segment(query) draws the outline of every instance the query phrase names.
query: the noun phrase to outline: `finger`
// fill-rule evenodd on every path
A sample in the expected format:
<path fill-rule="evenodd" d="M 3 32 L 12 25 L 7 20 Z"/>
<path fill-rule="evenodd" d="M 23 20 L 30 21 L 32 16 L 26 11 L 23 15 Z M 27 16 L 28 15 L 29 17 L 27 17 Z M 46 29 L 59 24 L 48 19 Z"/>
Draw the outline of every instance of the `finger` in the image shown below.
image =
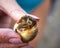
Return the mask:
<path fill-rule="evenodd" d="M 23 46 L 27 46 L 27 44 L 26 43 L 22 44 L 11 44 L 3 43 L 5 44 L 1 43 L 0 44 L 0 48 L 18 48 Z"/>
<path fill-rule="evenodd" d="M 37 16 L 29 14 L 26 15 L 29 16 L 30 16 L 38 21 L 39 20 L 41 19 L 37 17 Z"/>
<path fill-rule="evenodd" d="M 23 16 L 27 15 L 27 13 L 17 4 L 15 0 L 8 0 L 10 1 L 6 1 L 2 3 L 3 5 L 1 6 L 5 9 L 3 10 L 16 21 L 17 21 Z M 31 15 L 33 18 L 38 19 L 38 18 L 32 15 Z"/>
<path fill-rule="evenodd" d="M 13 43 L 18 44 L 22 43 L 20 36 L 15 32 L 13 30 L 6 28 L 0 28 L 0 43 L 12 43 L 15 44 Z"/>
<path fill-rule="evenodd" d="M 17 21 L 18 20 L 27 13 L 19 6 L 15 0 L 7 0 L 1 1 L 3 0 L 0 1 L 1 3 L 1 9 L 2 7 L 1 11 L 2 10 L 5 12 L 15 20 Z"/>

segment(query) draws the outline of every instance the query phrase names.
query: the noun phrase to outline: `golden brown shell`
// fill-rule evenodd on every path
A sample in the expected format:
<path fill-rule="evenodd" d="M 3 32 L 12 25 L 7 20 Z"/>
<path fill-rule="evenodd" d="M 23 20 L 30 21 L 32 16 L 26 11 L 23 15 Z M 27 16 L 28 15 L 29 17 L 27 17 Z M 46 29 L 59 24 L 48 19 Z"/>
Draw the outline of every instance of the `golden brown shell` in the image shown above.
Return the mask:
<path fill-rule="evenodd" d="M 21 18 L 14 26 L 14 30 L 18 33 L 20 34 L 18 35 L 20 35 L 23 42 L 28 42 L 34 39 L 38 31 L 37 27 L 37 23 L 35 19 L 29 16 L 25 16 Z"/>

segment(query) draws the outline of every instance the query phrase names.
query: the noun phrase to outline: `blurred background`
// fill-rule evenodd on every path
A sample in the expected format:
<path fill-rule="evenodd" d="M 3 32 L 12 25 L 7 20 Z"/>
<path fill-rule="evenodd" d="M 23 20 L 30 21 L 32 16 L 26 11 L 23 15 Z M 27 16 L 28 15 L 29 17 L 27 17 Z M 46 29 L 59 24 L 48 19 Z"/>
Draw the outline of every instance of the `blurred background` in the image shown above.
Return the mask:
<path fill-rule="evenodd" d="M 44 31 L 43 35 L 41 39 L 38 43 L 38 47 L 36 48 L 60 48 L 60 0 L 56 0 L 56 1 L 53 6 L 51 11 L 48 16 L 47 19 L 44 29 Z"/>
<path fill-rule="evenodd" d="M 30 4 L 28 5 L 28 3 L 27 3 L 27 6 L 25 6 L 23 7 L 23 5 L 25 5 L 25 4 L 21 5 L 22 4 L 22 2 L 20 3 L 21 7 L 26 11 L 29 13 L 31 12 L 31 14 L 33 14 L 33 15 L 37 15 L 38 17 L 40 17 L 40 20 L 44 20 L 39 22 L 38 25 L 39 32 L 36 38 L 33 41 L 30 42 L 30 45 L 35 47 L 34 48 L 60 48 L 60 0 L 50 0 L 50 1 L 53 1 L 51 2 L 51 9 L 49 5 L 49 0 L 45 0 L 46 2 L 45 5 L 44 4 L 42 4 L 43 6 L 42 8 L 39 8 L 40 6 L 37 9 L 41 9 L 40 11 L 39 10 L 37 10 L 37 12 L 36 13 L 34 13 L 35 11 L 32 11 L 32 8 L 30 10 L 28 9 L 26 10 L 26 8 L 30 8 L 30 6 L 29 6 Z M 4 28 L 13 28 L 14 24 L 15 24 L 15 21 L 8 16 L 3 11 L 0 11 L 0 28 L 4 27 Z M 46 12 L 48 12 L 47 10 L 51 10 L 49 12 L 48 15 L 46 15 L 47 14 Z M 46 22 L 45 25 L 43 25 L 44 23 L 43 22 Z M 18 4 L 19 4 L 19 1 L 17 0 Z M 42 29 L 43 27 L 44 26 L 44 29 Z M 37 15 L 37 14 L 40 14 L 40 15 Z M 33 8 L 35 8 L 35 6 Z M 1 12 L 3 12 L 3 14 Z M 7 17 L 5 17 L 6 15 Z M 43 18 L 43 19 L 41 19 L 41 18 Z M 2 19 L 4 19 L 3 21 Z M 44 21 L 46 19 L 46 21 Z M 42 17 L 39 16 L 42 16 Z M 24 1 L 25 2 L 25 0 Z M 36 2 L 36 0 L 35 1 Z M 38 2 L 40 1 L 40 0 Z M 42 2 L 42 0 L 41 1 Z M 46 6 L 46 5 L 48 5 Z M 25 8 L 25 7 L 27 7 Z M 47 7 L 49 7 L 47 8 Z M 1 16 L 1 15 L 3 15 Z M 4 16 L 2 17 L 2 16 Z M 5 21 L 6 20 L 6 22 Z M 40 23 L 40 22 L 42 22 Z M 8 23 L 10 23 L 8 24 Z M 43 23 L 41 24 L 41 23 Z M 39 26 L 41 26 L 39 27 Z M 41 33 L 41 32 L 43 32 Z M 22 1 L 22 0 L 21 0 Z M 31 2 L 32 2 L 32 1 Z M 33 1 L 34 2 L 34 1 Z M 33 4 L 33 3 L 32 4 Z M 32 5 L 33 6 L 33 5 Z M 28 6 L 29 6 L 29 7 Z M 50 8 L 50 9 L 49 8 Z M 45 10 L 44 10 L 45 9 Z M 39 12 L 38 12 L 39 11 Z M 45 16 L 45 17 L 44 16 Z M 47 16 L 47 17 L 46 17 Z M 44 17 L 44 18 L 43 17 Z M 46 17 L 46 18 L 45 18 Z M 45 18 L 45 19 L 44 19 Z M 42 34 L 42 35 L 41 35 Z M 37 43 L 38 42 L 38 43 Z"/>

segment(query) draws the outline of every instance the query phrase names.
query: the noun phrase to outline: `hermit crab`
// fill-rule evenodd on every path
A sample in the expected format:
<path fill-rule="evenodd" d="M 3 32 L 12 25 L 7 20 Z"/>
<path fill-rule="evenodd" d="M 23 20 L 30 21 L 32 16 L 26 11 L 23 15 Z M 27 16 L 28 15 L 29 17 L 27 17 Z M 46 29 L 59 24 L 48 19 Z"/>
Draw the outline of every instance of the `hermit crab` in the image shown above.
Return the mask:
<path fill-rule="evenodd" d="M 14 30 L 21 36 L 21 40 L 26 43 L 27 42 L 28 42 L 34 39 L 37 34 L 38 31 L 37 26 L 37 21 L 33 18 L 29 16 L 26 15 L 22 17 L 21 18 L 14 26 Z"/>

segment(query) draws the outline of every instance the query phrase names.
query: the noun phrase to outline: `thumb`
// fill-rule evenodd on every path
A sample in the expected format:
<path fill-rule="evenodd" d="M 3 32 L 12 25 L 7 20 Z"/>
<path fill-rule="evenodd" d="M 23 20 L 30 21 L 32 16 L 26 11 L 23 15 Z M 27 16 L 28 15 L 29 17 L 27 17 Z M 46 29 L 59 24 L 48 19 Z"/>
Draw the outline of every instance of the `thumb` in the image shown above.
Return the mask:
<path fill-rule="evenodd" d="M 3 0 L 0 1 L 1 3 L 0 2 L 1 8 L 4 8 L 2 10 L 5 12 L 16 21 L 18 21 L 22 16 L 29 15 L 28 13 L 27 13 L 19 6 L 15 0 L 6 0 L 2 1 Z M 36 19 L 40 19 L 38 17 L 31 15 L 29 16 L 31 16 Z"/>
<path fill-rule="evenodd" d="M 0 43 L 14 43 L 19 44 L 23 42 L 20 40 L 21 39 L 19 35 L 17 33 L 10 29 L 6 28 L 0 28 Z"/>
<path fill-rule="evenodd" d="M 18 20 L 23 16 L 27 14 L 17 3 L 15 0 L 3 0 L 5 1 L 1 0 L 0 3 L 1 8 L 0 9 L 1 9 L 11 17 L 16 21 Z"/>

